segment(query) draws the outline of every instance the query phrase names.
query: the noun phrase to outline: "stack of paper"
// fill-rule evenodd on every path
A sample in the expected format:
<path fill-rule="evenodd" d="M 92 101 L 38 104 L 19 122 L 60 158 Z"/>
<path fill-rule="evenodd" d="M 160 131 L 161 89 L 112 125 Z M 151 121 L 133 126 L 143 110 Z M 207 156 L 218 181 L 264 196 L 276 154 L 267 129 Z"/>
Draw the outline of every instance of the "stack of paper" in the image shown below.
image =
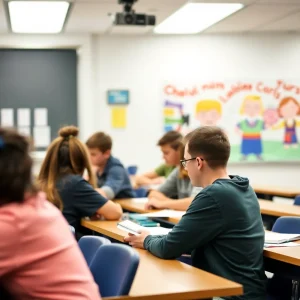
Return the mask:
<path fill-rule="evenodd" d="M 124 220 L 126 221 L 119 222 L 117 226 L 118 228 L 122 230 L 130 233 L 135 235 L 139 234 L 140 229 L 141 230 L 144 230 L 150 232 L 151 235 L 164 235 L 168 234 L 171 230 L 171 229 L 160 227 L 144 227 L 137 224 L 129 220 Z"/>
<path fill-rule="evenodd" d="M 300 234 L 283 234 L 274 232 L 266 231 L 265 234 L 265 243 L 268 244 L 279 244 L 293 241 L 298 240 L 300 239 Z"/>

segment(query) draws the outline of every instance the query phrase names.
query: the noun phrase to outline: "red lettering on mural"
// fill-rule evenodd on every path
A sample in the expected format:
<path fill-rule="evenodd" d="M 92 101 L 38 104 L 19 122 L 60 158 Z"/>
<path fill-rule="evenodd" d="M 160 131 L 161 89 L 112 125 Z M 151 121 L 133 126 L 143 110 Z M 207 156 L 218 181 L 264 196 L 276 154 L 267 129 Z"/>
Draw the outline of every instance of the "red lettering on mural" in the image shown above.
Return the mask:
<path fill-rule="evenodd" d="M 277 85 L 276 88 L 267 86 L 262 82 L 258 82 L 256 86 L 256 90 L 257 92 L 271 95 L 275 98 L 278 99 L 280 97 L 280 93 L 278 91 L 281 84 L 281 81 L 277 81 Z"/>
<path fill-rule="evenodd" d="M 213 82 L 211 83 L 210 83 L 202 85 L 202 89 L 203 91 L 217 89 L 225 89 L 225 84 L 220 82 Z"/>
<path fill-rule="evenodd" d="M 195 87 L 194 87 L 191 89 L 186 88 L 184 89 L 177 89 L 175 86 L 171 85 L 167 85 L 166 87 L 165 85 L 164 92 L 165 94 L 170 96 L 171 95 L 181 97 L 195 96 L 196 95 L 199 93 L 197 88 Z"/>
<path fill-rule="evenodd" d="M 225 97 L 221 96 L 219 97 L 221 101 L 225 103 L 232 97 L 239 92 L 244 91 L 251 91 L 253 88 L 252 84 L 248 83 L 239 83 L 232 85 L 230 90 L 226 93 Z"/>

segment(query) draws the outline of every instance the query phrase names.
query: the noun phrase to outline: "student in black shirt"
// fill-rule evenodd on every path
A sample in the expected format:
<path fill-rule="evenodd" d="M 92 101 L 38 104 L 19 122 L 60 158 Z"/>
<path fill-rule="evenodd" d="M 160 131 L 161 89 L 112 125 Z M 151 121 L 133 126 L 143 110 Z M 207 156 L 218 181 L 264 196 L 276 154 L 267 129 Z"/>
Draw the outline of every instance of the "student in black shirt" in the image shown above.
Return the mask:
<path fill-rule="evenodd" d="M 195 198 L 180 221 L 167 236 L 151 236 L 148 232 L 142 231 L 140 235 L 126 237 L 125 241 L 135 247 L 144 248 L 158 257 L 166 259 L 174 259 L 186 253 L 192 252 L 192 262 L 194 266 L 241 284 L 244 288 L 244 295 L 231 297 L 225 299 L 257 300 L 266 300 L 265 285 L 266 280 L 263 263 L 264 230 L 257 198 L 247 179 L 239 176 L 228 176 L 226 168 L 230 153 L 230 144 L 226 135 L 219 127 L 206 126 L 193 131 L 185 147 L 185 153 L 182 163 L 187 171 L 193 186 L 204 188 Z"/>
<path fill-rule="evenodd" d="M 59 137 L 54 140 L 49 147 L 40 171 L 39 180 L 42 189 L 46 194 L 48 200 L 61 209 L 63 214 L 70 225 L 74 226 L 75 230 L 80 229 L 80 221 L 82 217 L 100 218 L 100 216 L 110 220 L 118 220 L 122 214 L 122 210 L 120 205 L 108 200 L 95 190 L 96 185 L 94 176 L 93 176 L 86 147 L 77 137 L 78 133 L 78 128 L 71 126 L 60 129 L 59 133 Z M 89 181 L 84 180 L 82 176 L 86 170 L 89 176 Z"/>

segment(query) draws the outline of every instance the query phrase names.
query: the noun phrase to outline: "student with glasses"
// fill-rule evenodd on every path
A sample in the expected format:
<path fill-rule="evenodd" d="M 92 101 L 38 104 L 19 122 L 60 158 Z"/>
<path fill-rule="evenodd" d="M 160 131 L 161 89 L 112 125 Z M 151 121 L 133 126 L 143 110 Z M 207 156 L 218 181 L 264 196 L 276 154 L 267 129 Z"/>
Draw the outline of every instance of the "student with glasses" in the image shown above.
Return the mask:
<path fill-rule="evenodd" d="M 263 260 L 264 230 L 258 201 L 255 193 L 249 183 L 249 179 L 238 176 L 229 176 L 227 172 L 227 165 L 230 154 L 230 144 L 226 135 L 220 128 L 212 126 L 204 126 L 194 131 L 188 139 L 185 149 L 183 162 L 193 185 L 203 187 L 202 191 L 198 193 L 179 223 L 174 226 L 171 232 L 163 236 L 151 236 L 148 231 L 143 231 L 138 235 L 125 237 L 125 241 L 134 247 L 144 248 L 156 256 L 165 259 L 174 259 L 192 250 L 192 265 L 243 285 L 244 291 L 243 295 L 225 298 L 233 300 L 266 300 L 265 288 L 266 278 L 264 271 Z"/>

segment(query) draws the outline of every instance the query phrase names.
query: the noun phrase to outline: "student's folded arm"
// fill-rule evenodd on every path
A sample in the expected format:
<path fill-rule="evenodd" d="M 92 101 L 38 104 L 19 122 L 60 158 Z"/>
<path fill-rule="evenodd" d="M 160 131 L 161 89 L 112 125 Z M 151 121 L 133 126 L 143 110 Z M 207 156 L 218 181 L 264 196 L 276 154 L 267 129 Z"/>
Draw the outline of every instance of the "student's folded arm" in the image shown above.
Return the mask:
<path fill-rule="evenodd" d="M 108 200 L 104 205 L 97 210 L 97 214 L 102 215 L 105 219 L 110 220 L 117 220 L 121 218 L 122 214 L 122 210 L 121 205 L 110 200 Z"/>
<path fill-rule="evenodd" d="M 115 197 L 123 187 L 125 177 L 127 176 L 126 170 L 120 166 L 113 166 L 109 171 L 107 175 L 106 180 L 101 188 L 105 193 L 108 199 L 114 199 Z"/>
<path fill-rule="evenodd" d="M 19 242 L 21 239 L 21 237 L 17 227 L 17 221 L 13 215 L 9 213 L 5 214 L 1 214 L 0 227 L 1 228 L 0 233 L 0 241 L 1 239 L 0 248 L 0 278 L 13 271 L 14 267 L 20 266 L 20 259 L 18 255 L 17 251 L 21 250 L 20 247 Z"/>
<path fill-rule="evenodd" d="M 179 169 L 177 168 L 172 171 L 172 172 L 168 177 L 164 183 L 158 188 L 158 191 L 165 195 L 167 197 L 171 198 L 177 195 L 178 195 L 177 186 L 177 181 L 179 174 Z"/>
<path fill-rule="evenodd" d="M 114 219 L 116 220 L 120 218 L 122 214 L 122 210 L 119 205 L 110 201 L 105 198 L 94 189 L 89 183 L 82 179 L 76 186 L 74 193 L 75 200 L 74 204 L 81 217 L 87 217 L 85 216 L 91 217 L 96 214 L 101 214 L 104 218 L 109 219 Z"/>
<path fill-rule="evenodd" d="M 183 254 L 188 253 L 194 249 L 203 246 L 212 240 L 222 232 L 223 221 L 221 211 L 216 201 L 205 193 L 200 193 L 190 206 L 186 214 L 182 218 L 180 222 L 176 225 L 168 235 L 164 236 L 147 236 L 144 242 L 144 248 L 146 249 L 154 255 L 161 258 L 168 259 L 173 259 L 179 257 Z"/>

